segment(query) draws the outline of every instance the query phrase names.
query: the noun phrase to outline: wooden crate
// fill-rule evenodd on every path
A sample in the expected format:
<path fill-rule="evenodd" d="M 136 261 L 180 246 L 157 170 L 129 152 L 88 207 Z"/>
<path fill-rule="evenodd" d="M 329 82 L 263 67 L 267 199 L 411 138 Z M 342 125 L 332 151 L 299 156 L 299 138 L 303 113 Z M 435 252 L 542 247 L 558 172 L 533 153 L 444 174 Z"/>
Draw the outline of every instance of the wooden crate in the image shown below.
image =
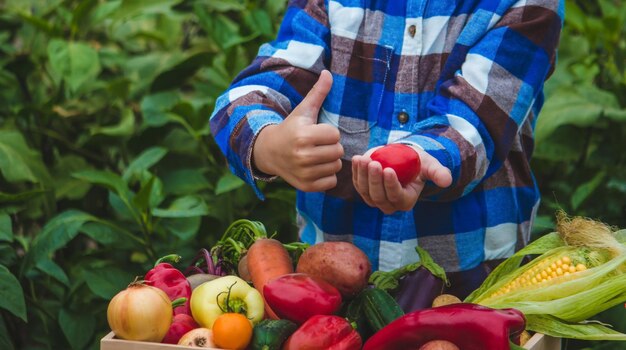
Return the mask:
<path fill-rule="evenodd" d="M 101 350 L 168 350 L 199 349 L 190 347 L 184 346 L 166 344 L 134 341 L 128 341 L 115 338 L 113 332 L 111 332 L 101 339 Z M 534 334 L 531 338 L 523 347 L 524 349 L 533 350 L 561 350 L 561 340 L 558 338 L 549 337 L 542 334 Z M 216 348 L 206 348 L 204 349 L 221 350 Z"/>

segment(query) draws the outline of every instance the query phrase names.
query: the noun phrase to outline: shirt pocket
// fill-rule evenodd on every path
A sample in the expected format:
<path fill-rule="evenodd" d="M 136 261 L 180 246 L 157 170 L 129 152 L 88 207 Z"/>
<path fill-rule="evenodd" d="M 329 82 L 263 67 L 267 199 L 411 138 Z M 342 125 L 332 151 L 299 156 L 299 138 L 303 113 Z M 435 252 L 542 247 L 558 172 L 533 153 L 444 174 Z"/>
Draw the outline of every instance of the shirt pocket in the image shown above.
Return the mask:
<path fill-rule="evenodd" d="M 319 121 L 337 126 L 343 133 L 352 134 L 367 132 L 378 123 L 379 113 L 385 88 L 390 71 L 390 64 L 394 48 L 364 42 L 344 37 L 333 36 L 330 70 L 333 75 L 333 86 L 323 105 L 320 115 Z"/>

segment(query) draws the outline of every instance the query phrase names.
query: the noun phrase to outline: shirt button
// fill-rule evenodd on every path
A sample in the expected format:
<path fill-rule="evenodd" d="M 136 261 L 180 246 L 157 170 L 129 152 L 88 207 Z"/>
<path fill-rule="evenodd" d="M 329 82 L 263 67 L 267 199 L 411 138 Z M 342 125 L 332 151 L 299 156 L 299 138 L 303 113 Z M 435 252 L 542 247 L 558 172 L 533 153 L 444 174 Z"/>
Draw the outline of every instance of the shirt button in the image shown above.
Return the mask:
<path fill-rule="evenodd" d="M 407 123 L 409 119 L 409 114 L 404 111 L 402 111 L 398 113 L 397 117 L 398 121 L 402 124 L 406 124 Z"/>
<path fill-rule="evenodd" d="M 413 38 L 415 36 L 416 32 L 416 26 L 414 25 L 410 25 L 408 28 L 408 32 L 411 37 Z"/>

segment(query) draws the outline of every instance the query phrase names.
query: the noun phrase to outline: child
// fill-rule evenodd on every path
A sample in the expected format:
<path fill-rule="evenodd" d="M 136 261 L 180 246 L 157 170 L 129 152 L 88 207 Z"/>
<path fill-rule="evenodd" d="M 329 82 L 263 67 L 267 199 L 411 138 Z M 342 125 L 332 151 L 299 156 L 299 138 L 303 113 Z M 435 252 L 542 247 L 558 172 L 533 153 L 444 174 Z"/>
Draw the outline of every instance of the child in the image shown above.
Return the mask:
<path fill-rule="evenodd" d="M 228 91 L 218 99 L 211 121 L 211 130 L 235 174 L 248 182 L 263 199 L 254 181 L 280 177 L 297 189 L 297 208 L 301 239 L 311 244 L 327 240 L 351 240 L 369 256 L 374 269 L 389 270 L 417 261 L 416 244 L 427 250 L 453 278 L 462 297 L 479 285 L 491 266 L 526 244 L 540 198 L 529 164 L 533 148 L 534 124 L 543 103 L 543 83 L 553 71 L 563 15 L 563 1 L 551 0 L 490 1 L 486 0 L 451 1 L 293 0 L 289 5 L 276 40 L 261 47 L 256 60 L 236 77 Z M 423 169 L 416 180 L 402 188 L 395 173 L 368 158 L 374 148 L 392 143 L 406 143 L 420 155 Z"/>

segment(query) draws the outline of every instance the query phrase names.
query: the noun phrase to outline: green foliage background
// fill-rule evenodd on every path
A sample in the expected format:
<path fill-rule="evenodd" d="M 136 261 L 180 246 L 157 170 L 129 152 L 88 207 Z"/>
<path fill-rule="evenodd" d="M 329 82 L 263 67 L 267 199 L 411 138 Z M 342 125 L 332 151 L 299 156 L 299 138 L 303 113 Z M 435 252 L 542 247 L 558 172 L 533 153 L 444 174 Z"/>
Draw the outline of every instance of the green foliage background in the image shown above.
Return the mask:
<path fill-rule="evenodd" d="M 0 349 L 99 349 L 99 341 L 108 331 L 105 314 L 108 300 L 136 276 L 143 275 L 157 257 L 176 251 L 189 261 L 200 247 L 210 247 L 233 220 L 244 217 L 260 221 L 285 240 L 295 240 L 294 193 L 281 182 L 263 185 L 268 199 L 260 203 L 249 188 L 231 174 L 211 137 L 207 121 L 216 98 L 240 70 L 252 61 L 260 44 L 274 38 L 286 1 L 212 0 L 6 0 L 0 3 Z M 626 35 L 626 6 L 617 0 L 569 1 L 557 70 L 547 86 L 547 101 L 537 125 L 537 147 L 533 166 L 544 197 L 535 229 L 537 235 L 554 227 L 553 212 L 560 207 L 572 214 L 589 216 L 626 228 Z M 624 331 L 624 310 L 611 310 L 601 317 Z M 616 348 L 615 344 L 571 343 L 572 347 Z"/>

